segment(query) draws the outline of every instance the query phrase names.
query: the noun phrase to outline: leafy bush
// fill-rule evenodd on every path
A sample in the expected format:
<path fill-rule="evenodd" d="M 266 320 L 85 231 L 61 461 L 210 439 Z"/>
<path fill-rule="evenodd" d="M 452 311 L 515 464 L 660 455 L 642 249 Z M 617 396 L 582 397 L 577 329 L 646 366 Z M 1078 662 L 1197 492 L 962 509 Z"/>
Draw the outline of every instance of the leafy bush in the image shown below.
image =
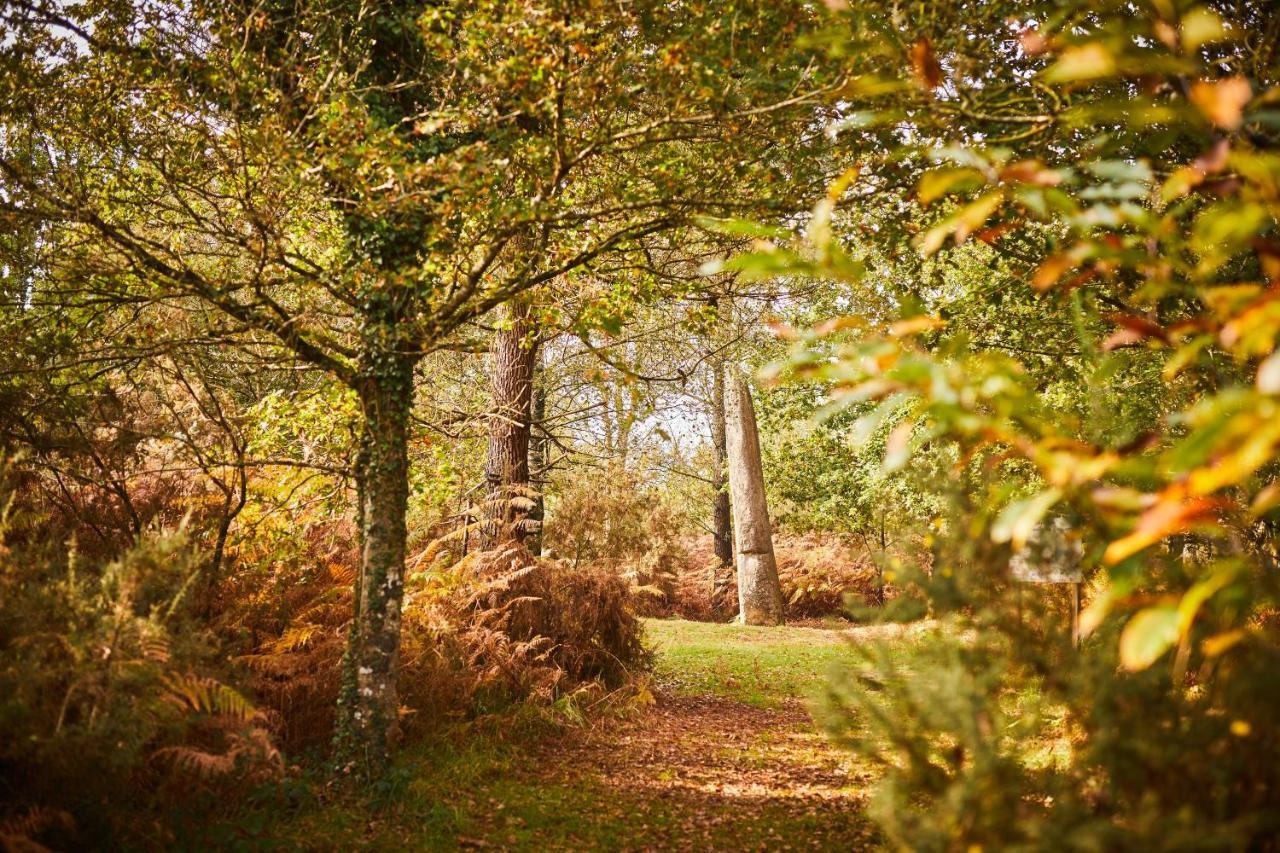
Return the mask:
<path fill-rule="evenodd" d="M 611 571 L 599 568 L 576 568 L 556 560 L 536 559 L 517 546 L 502 550 L 474 553 L 445 572 L 421 574 L 408 592 L 404 662 L 406 697 L 417 710 L 438 712 L 467 705 L 478 711 L 522 700 L 547 703 L 586 684 L 619 687 L 649 668 L 650 654 L 642 642 L 642 626 L 632 610 L 630 585 Z M 440 701 L 440 685 L 453 683 L 457 698 L 450 702 Z"/>
<path fill-rule="evenodd" d="M 559 494 L 551 512 L 544 541 L 547 551 L 569 561 L 573 565 L 590 565 L 610 569 L 624 576 L 659 602 L 670 599 L 677 569 L 688 560 L 681 534 L 686 530 L 686 520 L 662 492 L 643 483 L 635 472 L 613 469 L 586 476 L 576 476 Z"/>
<path fill-rule="evenodd" d="M 912 658 L 910 670 L 896 664 L 891 646 L 868 642 L 854 651 L 855 664 L 832 684 L 826 722 L 836 739 L 880 765 L 884 774 L 874 793 L 870 810 L 890 841 L 901 850 L 946 850 L 975 845 L 990 849 L 1271 849 L 1280 829 L 1280 767 L 1273 759 L 1280 742 L 1273 711 L 1280 694 L 1272 656 L 1257 647 L 1238 655 L 1226 673 L 1212 661 L 1182 680 L 1157 667 L 1126 673 L 1120 655 L 1121 622 L 1111 619 L 1076 649 L 1071 643 L 1069 607 L 1051 588 L 1015 591 L 1004 574 L 998 548 L 989 548 L 985 573 L 966 561 L 967 571 L 911 580 L 945 618 L 943 625 Z M 959 549 L 945 548 L 948 564 L 962 556 Z"/>
<path fill-rule="evenodd" d="M 885 47 L 869 6 L 850 7 L 832 41 L 866 84 L 857 127 L 881 136 L 814 209 L 805 237 L 734 260 L 746 275 L 806 274 L 859 282 L 874 263 L 890 268 L 875 281 L 905 281 L 897 317 L 845 317 L 791 336 L 798 343 L 782 372 L 812 382 L 825 397 L 824 414 L 856 412 L 855 435 L 871 437 L 890 422 L 881 468 L 890 474 L 945 461 L 949 476 L 935 478 L 936 536 L 930 565 L 898 581 L 907 592 L 897 605 L 946 617 L 953 634 L 929 664 L 907 674 L 880 659 L 837 685 L 837 698 L 848 711 L 836 731 L 886 768 L 877 812 L 889 838 L 901 848 L 1274 849 L 1280 822 L 1276 658 L 1280 650 L 1280 586 L 1276 582 L 1280 460 L 1280 326 L 1276 117 L 1272 107 L 1280 80 L 1270 7 L 1257 3 L 1117 3 L 1029 3 L 1013 25 L 994 7 L 936 3 L 909 52 Z M 1088 582 L 1080 650 L 1071 649 L 1060 596 L 1018 590 L 1009 559 L 1061 520 Z M 856 183 L 859 194 L 912 185 L 886 206 L 896 223 L 855 211 L 847 223 L 837 204 Z M 1004 123 L 1014 102 L 1029 104 L 1022 131 Z"/>
<path fill-rule="evenodd" d="M 1 832 L 6 847 L 43 840 L 70 847 L 109 846 L 143 838 L 161 847 L 171 841 L 163 810 L 169 787 L 225 793 L 249 778 L 271 777 L 280 767 L 280 756 L 269 737 L 264 718 L 242 694 L 230 686 L 217 642 L 195 617 L 189 600 L 201 566 L 182 532 L 149 534 L 118 558 L 104 565 L 87 564 L 77 553 L 43 539 L 37 520 L 8 510 L 0 523 L 0 731 Z"/>

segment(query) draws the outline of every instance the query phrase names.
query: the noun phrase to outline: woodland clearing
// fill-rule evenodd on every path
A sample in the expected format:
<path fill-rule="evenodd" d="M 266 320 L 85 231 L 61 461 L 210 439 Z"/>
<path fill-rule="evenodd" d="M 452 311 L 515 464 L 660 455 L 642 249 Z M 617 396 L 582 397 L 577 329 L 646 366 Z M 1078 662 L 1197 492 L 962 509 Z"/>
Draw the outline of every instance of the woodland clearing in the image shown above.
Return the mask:
<path fill-rule="evenodd" d="M 1280 16 L 1266 0 L 0 0 L 0 853 L 81 850 L 615 849 L 1174 850 L 1280 853 L 1280 94 Z"/>

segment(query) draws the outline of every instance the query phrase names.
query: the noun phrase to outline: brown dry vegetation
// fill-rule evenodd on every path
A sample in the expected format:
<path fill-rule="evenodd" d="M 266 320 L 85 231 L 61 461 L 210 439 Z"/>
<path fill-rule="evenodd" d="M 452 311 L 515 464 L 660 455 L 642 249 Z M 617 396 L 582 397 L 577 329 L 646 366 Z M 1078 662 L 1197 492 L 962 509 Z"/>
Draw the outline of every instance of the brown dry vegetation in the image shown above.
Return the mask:
<path fill-rule="evenodd" d="M 878 600 L 877 555 L 855 537 L 812 533 L 775 535 L 774 546 L 788 621 L 842 616 L 848 602 L 867 605 Z M 681 538 L 673 550 L 678 557 L 667 560 L 665 572 L 631 570 L 630 575 L 644 590 L 641 608 L 646 615 L 671 616 L 700 621 L 727 621 L 736 615 L 738 608 L 736 579 L 731 567 L 722 567 L 715 556 L 709 536 Z"/>
<path fill-rule="evenodd" d="M 632 611 L 628 584 L 615 574 L 599 568 L 570 566 L 560 561 L 535 558 L 520 547 L 474 553 L 453 565 L 435 566 L 426 553 L 407 583 L 403 626 L 401 701 L 402 724 L 410 729 L 444 718 L 462 717 L 522 701 L 548 703 L 578 690 L 598 691 L 618 686 L 649 664 L 638 619 Z M 330 737 L 351 602 L 351 569 L 333 564 L 306 588 L 305 599 L 292 605 L 297 616 L 244 660 L 255 672 L 254 689 L 271 707 L 285 745 L 292 749 L 321 745 Z"/>

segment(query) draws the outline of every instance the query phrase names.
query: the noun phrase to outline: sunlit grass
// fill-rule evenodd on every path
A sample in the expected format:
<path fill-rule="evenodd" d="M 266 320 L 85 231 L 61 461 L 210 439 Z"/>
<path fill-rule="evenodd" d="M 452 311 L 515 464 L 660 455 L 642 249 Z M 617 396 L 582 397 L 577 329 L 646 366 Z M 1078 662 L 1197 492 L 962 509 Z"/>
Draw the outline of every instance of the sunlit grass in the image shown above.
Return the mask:
<path fill-rule="evenodd" d="M 807 627 L 761 627 L 669 620 L 646 620 L 646 629 L 651 641 L 659 653 L 655 673 L 657 684 L 663 690 L 689 695 L 712 694 L 761 706 L 774 705 L 789 699 L 810 699 L 821 691 L 834 664 L 848 656 L 847 641 L 834 631 Z"/>

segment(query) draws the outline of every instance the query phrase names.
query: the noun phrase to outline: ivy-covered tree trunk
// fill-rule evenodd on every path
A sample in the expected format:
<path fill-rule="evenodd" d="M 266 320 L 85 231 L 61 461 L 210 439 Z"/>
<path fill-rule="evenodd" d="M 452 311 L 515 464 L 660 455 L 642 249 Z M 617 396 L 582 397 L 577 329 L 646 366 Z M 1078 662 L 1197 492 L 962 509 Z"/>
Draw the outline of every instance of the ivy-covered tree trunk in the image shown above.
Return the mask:
<path fill-rule="evenodd" d="M 713 494 L 713 538 L 714 552 L 721 566 L 732 566 L 734 561 L 730 501 L 726 478 L 727 458 L 725 412 L 724 362 L 719 360 L 714 363 L 713 373 L 712 402 L 710 416 L 713 453 L 713 467 L 711 475 Z"/>
<path fill-rule="evenodd" d="M 779 625 L 784 621 L 782 596 L 772 543 L 771 527 L 768 513 L 757 428 L 751 395 L 746 382 L 736 369 L 730 369 L 726 378 L 726 426 L 729 475 L 734 525 L 737 575 L 740 608 L 739 621 L 749 625 Z"/>
<path fill-rule="evenodd" d="M 360 562 L 355 591 L 355 612 L 346 654 L 335 741 L 335 763 L 343 772 L 375 776 L 385 765 L 398 729 L 398 698 L 397 683 L 407 530 L 408 478 L 408 423 L 413 400 L 413 359 L 388 354 L 374 374 L 364 378 L 359 391 L 363 425 L 362 447 L 357 464 L 359 487 Z"/>
<path fill-rule="evenodd" d="M 488 490 L 486 518 L 483 526 L 486 545 L 525 538 L 527 517 L 532 506 L 529 461 L 533 390 L 533 375 L 536 351 L 530 340 L 529 305 L 525 300 L 515 300 L 507 305 L 503 312 L 504 325 L 495 334 L 492 351 L 492 407 L 489 421 L 486 478 Z"/>

